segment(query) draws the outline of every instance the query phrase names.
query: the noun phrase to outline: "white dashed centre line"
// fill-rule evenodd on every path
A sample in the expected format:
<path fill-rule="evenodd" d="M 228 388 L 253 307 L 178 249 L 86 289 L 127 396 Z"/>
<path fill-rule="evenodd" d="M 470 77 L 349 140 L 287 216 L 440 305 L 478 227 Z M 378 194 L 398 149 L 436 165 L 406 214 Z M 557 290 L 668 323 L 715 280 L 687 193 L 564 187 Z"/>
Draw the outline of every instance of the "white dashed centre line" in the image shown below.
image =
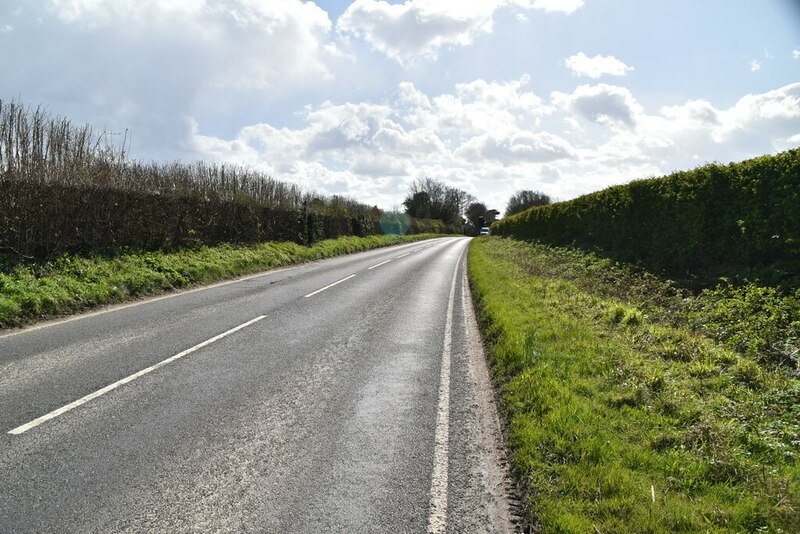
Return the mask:
<path fill-rule="evenodd" d="M 326 286 L 304 296 L 304 298 L 308 298 L 322 292 L 335 286 L 356 276 L 357 275 L 353 274 L 349 276 Z"/>
<path fill-rule="evenodd" d="M 195 351 L 265 318 L 265 316 L 260 316 L 194 346 L 160 362 L 111 384 L 100 389 L 66 405 L 50 412 L 30 422 L 13 429 L 7 433 L 16 435 L 21 434 L 49 420 L 59 416 L 142 376 L 183 357 Z"/>
<path fill-rule="evenodd" d="M 371 270 L 386 264 L 392 261 L 393 260 L 387 260 L 385 261 L 380 263 L 372 266 L 367 269 L 367 270 Z"/>

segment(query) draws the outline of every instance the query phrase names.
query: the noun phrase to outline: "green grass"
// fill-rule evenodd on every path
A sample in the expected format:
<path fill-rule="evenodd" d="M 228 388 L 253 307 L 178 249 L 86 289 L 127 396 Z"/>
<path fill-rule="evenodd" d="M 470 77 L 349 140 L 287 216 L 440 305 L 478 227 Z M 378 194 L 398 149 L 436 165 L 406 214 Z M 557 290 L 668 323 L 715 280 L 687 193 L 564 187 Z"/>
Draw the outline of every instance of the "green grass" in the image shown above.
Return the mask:
<path fill-rule="evenodd" d="M 352 236 L 318 242 L 308 247 L 289 242 L 236 246 L 225 244 L 213 247 L 203 246 L 169 252 L 160 251 L 142 252 L 121 251 L 111 255 L 83 257 L 74 255 L 64 255 L 46 262 L 13 265 L 0 272 L 0 328 L 17 326 L 46 318 L 85 310 L 102 305 L 118 303 L 167 291 L 210 283 L 232 277 L 259 272 L 278 267 L 381 247 L 441 236 L 423 234 L 407 236 L 372 236 L 361 238 Z"/>
<path fill-rule="evenodd" d="M 469 254 L 469 271 L 507 426 L 513 468 L 524 489 L 531 519 L 544 532 L 800 532 L 800 378 L 794 365 L 720 343 L 694 330 L 685 310 L 697 310 L 696 300 L 654 276 L 634 273 L 605 260 L 569 250 L 491 237 L 473 240 Z"/>

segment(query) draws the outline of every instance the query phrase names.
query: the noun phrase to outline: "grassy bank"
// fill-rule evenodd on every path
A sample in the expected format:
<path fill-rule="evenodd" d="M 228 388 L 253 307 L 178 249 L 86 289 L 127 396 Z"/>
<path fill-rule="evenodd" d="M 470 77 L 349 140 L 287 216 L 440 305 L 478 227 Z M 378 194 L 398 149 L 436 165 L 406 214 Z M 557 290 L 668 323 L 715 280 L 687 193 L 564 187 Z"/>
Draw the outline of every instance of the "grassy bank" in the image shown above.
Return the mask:
<path fill-rule="evenodd" d="M 439 236 L 425 234 L 409 236 L 372 236 L 361 238 L 352 236 L 318 242 L 308 247 L 289 242 L 279 243 L 265 243 L 243 246 L 222 245 L 214 247 L 201 246 L 172 252 L 136 252 L 124 251 L 111 255 L 84 257 L 67 254 L 50 261 L 13 265 L 0 270 L 0 327 L 11 327 L 58 315 L 82 311 L 102 305 L 122 302 L 171 290 L 209 283 L 224 279 L 293 264 Z"/>
<path fill-rule="evenodd" d="M 574 251 L 491 237 L 474 240 L 469 252 L 469 270 L 508 427 L 513 468 L 526 489 L 529 514 L 544 532 L 799 532 L 800 526 L 800 382 L 794 333 L 800 330 L 793 297 L 781 299 L 765 290 L 756 313 L 783 313 L 789 322 L 781 335 L 738 326 L 738 338 L 722 323 L 738 313 L 755 313 L 736 306 L 753 295 L 711 293 L 697 297 L 685 296 L 668 282 Z M 765 348 L 779 341 L 784 345 L 772 352 Z M 777 338 L 759 342 L 766 334 Z"/>

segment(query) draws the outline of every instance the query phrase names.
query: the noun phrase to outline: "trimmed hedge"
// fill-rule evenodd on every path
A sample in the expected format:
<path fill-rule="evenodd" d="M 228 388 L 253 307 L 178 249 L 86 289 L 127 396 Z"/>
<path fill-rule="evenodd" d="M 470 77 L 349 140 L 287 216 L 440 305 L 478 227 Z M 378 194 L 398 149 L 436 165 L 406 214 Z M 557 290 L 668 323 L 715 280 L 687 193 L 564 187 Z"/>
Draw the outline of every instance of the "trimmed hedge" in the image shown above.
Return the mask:
<path fill-rule="evenodd" d="M 267 207 L 246 199 L 239 202 L 206 199 L 196 195 L 175 195 L 147 193 L 90 185 L 83 186 L 36 182 L 28 180 L 5 180 L 0 177 L 0 251 L 37 258 L 63 253 L 82 253 L 111 250 L 121 247 L 150 250 L 179 247 L 191 244 L 250 243 L 265 241 L 289 241 L 306 244 L 347 235 L 365 236 L 381 233 L 377 217 L 351 217 L 346 214 L 326 214 L 295 208 Z"/>
<path fill-rule="evenodd" d="M 768 155 L 728 165 L 711 164 L 691 171 L 675 173 L 665 177 L 636 181 L 548 206 L 536 207 L 498 222 L 492 226 L 492 234 L 555 244 L 597 248 L 617 259 L 636 262 L 674 277 L 707 285 L 721 276 L 757 278 L 766 283 L 792 288 L 800 287 L 800 148 L 774 155 Z"/>

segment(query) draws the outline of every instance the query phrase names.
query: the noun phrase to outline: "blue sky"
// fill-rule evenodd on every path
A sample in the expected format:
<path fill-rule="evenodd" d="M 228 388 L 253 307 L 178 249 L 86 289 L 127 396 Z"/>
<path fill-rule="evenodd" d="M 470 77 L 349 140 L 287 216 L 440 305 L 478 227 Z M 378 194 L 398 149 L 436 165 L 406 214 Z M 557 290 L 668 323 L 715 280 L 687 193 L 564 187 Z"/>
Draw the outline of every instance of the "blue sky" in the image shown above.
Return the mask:
<path fill-rule="evenodd" d="M 800 3 L 792 0 L 678 0 L 645 2 L 630 0 L 373 0 L 304 2 L 300 0 L 38 0 L 0 3 L 0 46 L 9 58 L 0 81 L 0 99 L 47 105 L 51 112 L 113 132 L 131 131 L 133 157 L 146 160 L 225 161 L 257 167 L 277 177 L 323 193 L 345 194 L 386 209 L 400 204 L 414 178 L 429 175 L 466 190 L 488 205 L 502 210 L 513 191 L 535 188 L 563 200 L 611 185 L 716 161 L 728 162 L 800 146 Z"/>

